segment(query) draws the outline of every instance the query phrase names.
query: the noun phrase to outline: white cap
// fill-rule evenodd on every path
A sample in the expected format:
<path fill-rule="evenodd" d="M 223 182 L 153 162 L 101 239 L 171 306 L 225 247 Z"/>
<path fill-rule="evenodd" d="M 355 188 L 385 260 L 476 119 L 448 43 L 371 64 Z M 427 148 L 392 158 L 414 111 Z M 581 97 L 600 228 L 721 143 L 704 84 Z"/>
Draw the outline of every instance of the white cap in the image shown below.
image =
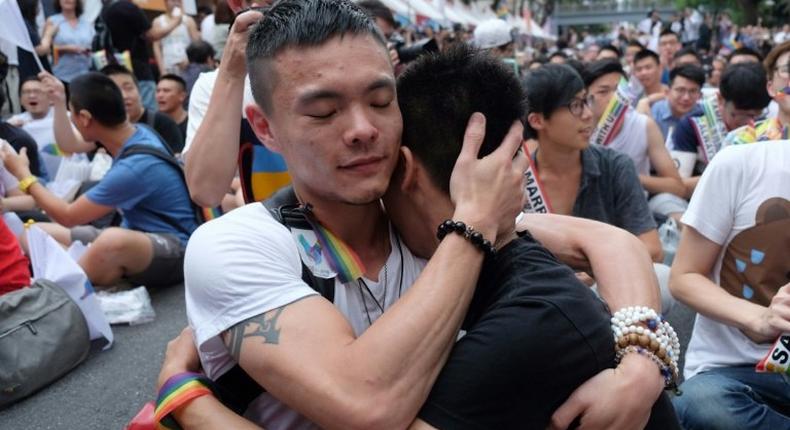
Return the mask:
<path fill-rule="evenodd" d="M 509 25 L 505 21 L 498 19 L 490 19 L 477 26 L 474 31 L 474 42 L 476 46 L 482 49 L 488 49 L 498 47 L 512 42 L 511 30 Z"/>

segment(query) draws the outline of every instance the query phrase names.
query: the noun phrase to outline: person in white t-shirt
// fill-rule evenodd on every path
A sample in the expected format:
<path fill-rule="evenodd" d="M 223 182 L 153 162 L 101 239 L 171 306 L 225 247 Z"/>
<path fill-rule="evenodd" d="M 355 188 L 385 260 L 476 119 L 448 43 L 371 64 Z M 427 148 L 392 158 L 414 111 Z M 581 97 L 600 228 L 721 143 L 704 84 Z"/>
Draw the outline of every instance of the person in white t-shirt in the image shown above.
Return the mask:
<path fill-rule="evenodd" d="M 204 369 L 212 379 L 238 364 L 268 391 L 255 400 L 247 416 L 271 429 L 328 426 L 347 428 L 402 428 L 414 419 L 451 347 L 468 306 L 483 254 L 460 235 L 446 236 L 417 278 L 424 263 L 412 255 L 386 221 L 380 202 L 398 158 L 401 122 L 386 44 L 367 16 L 350 2 L 322 0 L 284 0 L 268 11 L 263 22 L 250 33 L 251 77 L 256 104 L 246 108 L 247 117 L 264 144 L 285 156 L 292 174 L 295 194 L 314 216 L 314 224 L 327 229 L 356 253 L 364 267 L 361 277 L 353 276 L 345 282 L 335 279 L 333 304 L 322 298 L 302 281 L 302 262 L 316 275 L 331 277 L 339 270 L 315 253 L 316 233 L 312 230 L 288 229 L 274 220 L 261 204 L 247 205 L 201 227 L 190 240 L 185 265 L 187 313 L 194 331 Z M 500 148 L 480 160 L 475 156 L 484 132 L 484 121 L 478 114 L 470 122 L 463 151 L 449 184 L 454 203 L 453 219 L 462 219 L 489 240 L 512 233 L 514 216 L 522 207 L 523 173 L 528 163 L 520 151 L 521 127 L 515 124 Z M 626 296 L 645 294 L 657 303 L 656 291 L 629 286 Z M 584 397 L 573 402 L 571 413 L 585 414 L 591 409 Z M 313 40 L 315 28 L 326 30 L 323 42 Z M 196 401 L 197 412 L 207 411 Z M 287 72 L 289 80 L 275 79 Z M 619 414 L 610 408 L 603 415 Z M 646 368 L 656 372 L 649 359 Z"/>
<path fill-rule="evenodd" d="M 166 11 L 153 20 L 153 25 L 164 29 L 172 27 L 172 22 L 180 19 L 181 23 L 161 39 L 153 42 L 153 52 L 161 75 L 168 74 L 179 74 L 186 68 L 188 61 L 186 54 L 186 49 L 192 41 L 200 40 L 200 33 L 194 19 L 189 16 L 180 17 L 183 14 L 181 0 L 165 0 Z"/>
<path fill-rule="evenodd" d="M 790 333 L 790 285 L 787 278 L 790 268 L 790 141 L 769 141 L 728 147 L 720 151 L 704 171 L 682 221 L 685 225 L 672 269 L 670 288 L 674 296 L 698 312 L 686 355 L 683 394 L 673 400 L 684 428 L 747 429 L 767 429 L 790 428 L 790 388 L 785 374 L 755 372 L 755 364 L 767 354 L 771 345 L 781 333 Z"/>

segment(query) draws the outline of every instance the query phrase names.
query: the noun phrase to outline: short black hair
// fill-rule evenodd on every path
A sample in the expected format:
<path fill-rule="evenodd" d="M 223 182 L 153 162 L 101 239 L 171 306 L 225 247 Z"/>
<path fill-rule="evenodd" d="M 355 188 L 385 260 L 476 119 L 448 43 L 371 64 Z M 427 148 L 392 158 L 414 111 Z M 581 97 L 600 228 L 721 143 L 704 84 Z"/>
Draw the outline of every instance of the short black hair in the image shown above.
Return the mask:
<path fill-rule="evenodd" d="M 732 58 L 736 56 L 752 56 L 756 58 L 759 63 L 763 63 L 763 56 L 757 51 L 748 47 L 744 46 L 736 49 L 727 56 L 727 63 L 731 62 Z"/>
<path fill-rule="evenodd" d="M 186 92 L 187 90 L 187 85 L 185 80 L 181 77 L 175 74 L 165 74 L 160 77 L 160 81 L 164 80 L 168 80 L 177 82 L 181 88 L 182 91 Z"/>
<path fill-rule="evenodd" d="M 568 59 L 568 55 L 564 52 L 560 50 L 551 53 L 548 57 L 549 62 L 552 58 L 556 57 L 560 57 L 566 60 Z"/>
<path fill-rule="evenodd" d="M 657 63 L 655 64 L 660 64 L 660 59 L 657 53 L 649 49 L 643 49 L 636 53 L 634 57 L 634 64 L 647 58 L 651 58 Z"/>
<path fill-rule="evenodd" d="M 673 61 L 683 56 L 691 55 L 695 57 L 700 65 L 702 62 L 702 58 L 694 48 L 690 46 L 681 49 L 676 52 L 673 56 Z"/>
<path fill-rule="evenodd" d="M 624 77 L 627 77 L 620 62 L 613 59 L 601 59 L 603 60 L 598 60 L 591 63 L 586 66 L 582 75 L 584 81 L 585 87 L 589 87 L 594 82 L 603 76 L 612 73 L 617 73 Z"/>
<path fill-rule="evenodd" d="M 700 88 L 704 85 L 705 79 L 705 72 L 702 67 L 692 64 L 685 64 L 674 68 L 670 72 L 669 77 L 670 81 L 669 83 L 671 87 L 675 79 L 675 78 L 679 76 L 699 84 Z"/>
<path fill-rule="evenodd" d="M 109 77 L 116 75 L 124 75 L 131 76 L 136 86 L 138 86 L 137 79 L 133 72 L 124 66 L 119 64 L 108 64 L 101 69 L 99 72 Z"/>
<path fill-rule="evenodd" d="M 577 70 L 567 64 L 547 64 L 538 69 L 529 72 L 524 79 L 524 88 L 527 94 L 528 114 L 539 113 L 548 119 L 558 109 L 570 103 L 577 94 L 585 89 L 584 81 Z M 537 131 L 531 127 L 527 121 L 524 126 L 524 138 L 537 138 Z"/>
<path fill-rule="evenodd" d="M 21 96 L 22 89 L 25 84 L 32 81 L 39 82 L 41 82 L 37 75 L 29 75 L 20 80 L 18 90 L 18 94 Z"/>
<path fill-rule="evenodd" d="M 197 40 L 191 42 L 187 48 L 186 51 L 187 58 L 190 63 L 203 64 L 207 63 L 209 59 L 215 57 L 215 50 L 210 44 L 203 40 Z"/>
<path fill-rule="evenodd" d="M 372 18 L 377 18 L 381 19 L 394 27 L 397 26 L 391 10 L 379 0 L 362 0 L 356 4 L 363 9 Z"/>
<path fill-rule="evenodd" d="M 410 65 L 398 79 L 397 92 L 403 118 L 402 144 L 411 149 L 417 159 L 424 164 L 435 184 L 445 192 L 449 192 L 450 176 L 461 149 L 467 123 L 474 112 L 479 112 L 486 116 L 486 134 L 478 156 L 485 156 L 497 148 L 509 130 L 514 120 L 523 120 L 526 114 L 526 98 L 520 82 L 510 66 L 488 53 L 463 44 L 458 44 L 441 53 L 424 55 Z"/>
<path fill-rule="evenodd" d="M 668 28 L 666 28 L 660 32 L 659 39 L 665 36 L 669 35 L 674 36 L 679 42 L 680 40 L 680 39 L 677 33 Z"/>
<path fill-rule="evenodd" d="M 621 51 L 615 46 L 611 44 L 606 44 L 600 48 L 599 53 L 605 50 L 607 50 L 615 53 L 617 57 L 619 59 L 622 55 Z"/>
<path fill-rule="evenodd" d="M 725 100 L 733 103 L 737 109 L 748 110 L 764 109 L 769 103 L 771 99 L 767 92 L 766 86 L 767 82 L 767 77 L 764 69 L 760 63 L 741 63 L 727 66 L 722 75 L 719 89 L 722 96 Z"/>
<path fill-rule="evenodd" d="M 94 72 L 88 72 L 73 78 L 69 84 L 70 102 L 75 111 L 87 110 L 96 121 L 105 126 L 112 127 L 122 124 L 127 120 L 127 116 L 121 92 L 118 86 L 105 74 Z"/>
<path fill-rule="evenodd" d="M 272 111 L 271 92 L 278 79 L 271 61 L 279 52 L 290 47 L 306 47 L 319 46 L 334 37 L 348 35 L 369 35 L 385 49 L 387 45 L 383 36 L 373 21 L 359 6 L 348 0 L 280 0 L 266 10 L 263 17 L 250 32 L 246 52 L 247 62 L 252 92 L 255 100 L 265 112 Z"/>
<path fill-rule="evenodd" d="M 80 17 L 83 12 L 83 4 L 82 0 L 75 0 L 75 16 Z M 57 13 L 62 13 L 62 7 L 60 3 L 61 0 L 54 0 L 53 5 L 54 11 Z"/>

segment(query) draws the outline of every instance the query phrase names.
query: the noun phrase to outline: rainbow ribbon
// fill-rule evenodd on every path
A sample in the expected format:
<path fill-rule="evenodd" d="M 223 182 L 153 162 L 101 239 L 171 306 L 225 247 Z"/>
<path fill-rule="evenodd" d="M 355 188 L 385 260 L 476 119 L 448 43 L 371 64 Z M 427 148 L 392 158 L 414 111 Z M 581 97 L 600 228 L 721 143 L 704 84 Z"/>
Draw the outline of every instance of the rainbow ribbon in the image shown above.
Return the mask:
<path fill-rule="evenodd" d="M 203 216 L 203 221 L 209 221 L 215 219 L 219 217 L 223 214 L 221 207 L 201 207 L 201 211 Z"/>
<path fill-rule="evenodd" d="M 181 428 L 175 420 L 170 415 L 174 410 L 182 406 L 195 398 L 205 395 L 212 395 L 213 392 L 210 387 L 211 381 L 203 375 L 196 373 L 188 372 L 184 372 L 169 378 L 161 388 L 157 400 L 157 404 L 154 415 L 154 419 L 158 430 L 172 430 Z"/>
<path fill-rule="evenodd" d="M 321 251 L 329 266 L 337 273 L 337 277 L 342 283 L 346 283 L 354 281 L 362 277 L 365 272 L 365 267 L 355 252 L 346 244 L 329 230 L 323 226 L 309 215 L 304 216 L 312 228 L 321 247 Z"/>
<path fill-rule="evenodd" d="M 778 140 L 785 140 L 790 139 L 790 127 L 782 125 L 777 118 L 773 118 L 760 121 L 755 124 L 744 126 L 734 131 L 728 136 L 723 145 L 724 146 L 754 143 L 755 142 Z"/>
<path fill-rule="evenodd" d="M 624 78 L 621 78 L 615 91 L 600 119 L 591 137 L 591 143 L 604 146 L 608 145 L 616 135 L 615 130 L 617 130 L 622 122 L 629 107 L 630 93 L 628 81 Z"/>

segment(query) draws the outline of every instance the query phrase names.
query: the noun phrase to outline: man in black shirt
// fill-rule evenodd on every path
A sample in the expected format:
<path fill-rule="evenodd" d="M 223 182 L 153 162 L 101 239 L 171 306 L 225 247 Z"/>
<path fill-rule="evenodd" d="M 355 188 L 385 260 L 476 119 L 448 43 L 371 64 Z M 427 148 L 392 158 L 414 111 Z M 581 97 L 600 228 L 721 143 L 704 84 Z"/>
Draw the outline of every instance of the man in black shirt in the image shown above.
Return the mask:
<path fill-rule="evenodd" d="M 102 11 L 102 18 L 110 30 L 113 46 L 116 52 L 129 51 L 134 75 L 139 82 L 140 92 L 146 109 L 156 109 L 156 104 L 154 99 L 155 87 L 154 74 L 149 63 L 150 56 L 147 44 L 161 39 L 166 36 L 181 24 L 182 15 L 170 21 L 167 27 L 153 27 L 141 9 L 130 0 L 111 1 Z"/>
<path fill-rule="evenodd" d="M 178 125 L 168 116 L 160 112 L 156 112 L 145 108 L 141 102 L 140 90 L 138 86 L 138 82 L 133 74 L 123 66 L 119 65 L 109 65 L 102 68 L 102 73 L 110 77 L 121 90 L 124 100 L 124 104 L 130 121 L 134 123 L 144 124 L 156 131 L 167 145 L 173 153 L 180 153 L 184 145 L 184 137 L 181 132 Z"/>
<path fill-rule="evenodd" d="M 520 238 L 514 238 L 485 263 L 463 327 L 468 332 L 456 344 L 419 415 L 418 427 L 451 429 L 504 428 L 546 428 L 555 412 L 578 387 L 601 372 L 615 367 L 615 347 L 607 309 L 594 293 L 579 282 L 571 269 L 561 263 L 525 231 Z M 449 195 L 452 169 L 462 147 L 451 144 L 464 134 L 465 119 L 475 111 L 486 116 L 486 137 L 477 156 L 486 156 L 494 150 L 512 122 L 526 116 L 525 94 L 516 76 L 500 61 L 461 46 L 440 56 L 420 59 L 400 76 L 398 82 L 398 99 L 404 122 L 400 165 L 396 170 L 384 199 L 389 215 L 411 250 L 433 251 L 439 242 L 431 236 L 416 234 L 415 217 L 431 225 L 452 214 L 453 208 Z M 647 410 L 655 403 L 648 427 L 665 429 L 679 428 L 667 396 L 650 397 L 654 392 L 642 399 Z"/>

